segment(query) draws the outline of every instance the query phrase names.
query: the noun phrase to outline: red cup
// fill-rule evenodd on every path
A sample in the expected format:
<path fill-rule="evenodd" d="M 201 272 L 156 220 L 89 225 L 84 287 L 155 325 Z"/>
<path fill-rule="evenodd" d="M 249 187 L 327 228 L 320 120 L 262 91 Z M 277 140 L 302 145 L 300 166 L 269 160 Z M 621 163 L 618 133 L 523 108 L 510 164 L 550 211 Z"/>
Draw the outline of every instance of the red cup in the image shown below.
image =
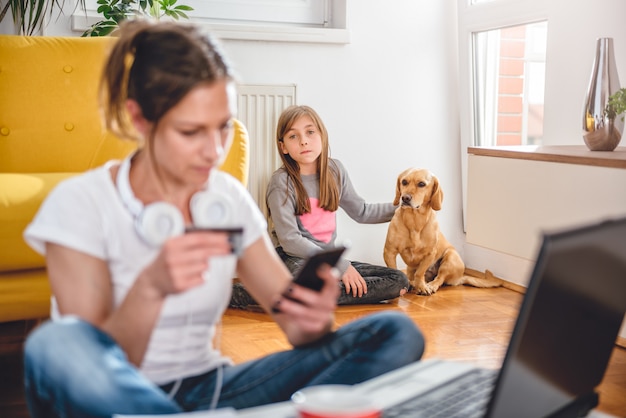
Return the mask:
<path fill-rule="evenodd" d="M 356 393 L 352 386 L 344 385 L 320 385 L 305 388 L 297 392 L 292 396 L 292 400 L 299 414 L 299 418 L 381 418 L 381 409 L 375 405 L 370 398 L 362 394 Z"/>

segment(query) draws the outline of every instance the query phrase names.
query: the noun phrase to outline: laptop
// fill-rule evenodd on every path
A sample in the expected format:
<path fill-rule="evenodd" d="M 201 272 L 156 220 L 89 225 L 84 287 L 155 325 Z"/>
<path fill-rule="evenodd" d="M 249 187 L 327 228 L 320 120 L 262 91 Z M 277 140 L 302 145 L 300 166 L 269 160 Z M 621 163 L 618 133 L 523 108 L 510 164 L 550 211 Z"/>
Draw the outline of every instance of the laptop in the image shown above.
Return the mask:
<path fill-rule="evenodd" d="M 354 391 L 365 394 L 382 409 L 384 418 L 432 417 L 445 408 L 445 402 L 461 393 L 461 399 L 456 406 L 462 417 L 576 417 L 588 415 L 598 403 L 596 388 L 603 378 L 626 311 L 626 217 L 552 233 L 544 233 L 542 243 L 502 366 L 499 370 L 488 370 L 466 363 L 435 359 L 420 361 L 354 386 Z M 291 401 L 236 411 L 236 416 L 250 418 L 287 418 L 298 417 Z M 482 382 L 487 380 L 487 389 L 473 401 L 473 395 L 464 391 L 479 386 L 473 379 L 478 376 Z M 427 405 L 434 400 L 435 407 L 431 412 Z M 441 416 L 453 416 L 452 410 Z M 603 415 L 593 411 L 590 415 Z"/>

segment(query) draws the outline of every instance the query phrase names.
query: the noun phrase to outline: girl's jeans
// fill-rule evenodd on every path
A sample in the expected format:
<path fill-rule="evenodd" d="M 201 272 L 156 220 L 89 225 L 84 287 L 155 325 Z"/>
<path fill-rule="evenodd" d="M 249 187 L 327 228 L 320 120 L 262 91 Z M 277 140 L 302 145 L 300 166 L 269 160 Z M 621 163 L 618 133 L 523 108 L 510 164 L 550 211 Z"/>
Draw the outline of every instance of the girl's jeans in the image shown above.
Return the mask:
<path fill-rule="evenodd" d="M 123 351 L 109 336 L 90 324 L 74 317 L 67 317 L 58 321 L 48 322 L 37 329 L 28 337 L 25 348 L 25 387 L 28 406 L 32 417 L 110 417 L 114 414 L 162 414 L 209 409 L 213 399 L 218 374 L 215 370 L 202 375 L 184 379 L 174 398 L 170 399 L 167 394 L 174 382 L 160 387 L 150 382 L 134 367 L 129 363 Z M 387 311 L 360 318 L 329 334 L 316 343 L 269 355 L 260 359 L 233 366 L 224 366 L 221 391 L 217 404 L 217 408 L 230 407 L 237 409 L 288 400 L 292 393 L 304 387 L 323 384 L 355 384 L 421 359 L 425 339 L 409 317 L 399 312 Z"/>
<path fill-rule="evenodd" d="M 338 301 L 338 305 L 365 304 L 371 304 L 378 303 L 396 298 L 410 289 L 409 281 L 406 275 L 400 270 L 354 261 L 351 264 L 365 280 L 367 287 L 367 293 L 360 297 L 355 297 L 350 293 L 346 293 L 344 284 L 340 281 L 341 292 Z M 258 304 L 254 299 L 246 290 L 241 283 L 234 283 L 230 306 L 234 308 L 245 308 Z M 296 274 L 305 262 L 305 259 L 288 255 L 284 251 L 281 247 L 277 247 L 276 250 L 283 261 L 292 274 Z"/>

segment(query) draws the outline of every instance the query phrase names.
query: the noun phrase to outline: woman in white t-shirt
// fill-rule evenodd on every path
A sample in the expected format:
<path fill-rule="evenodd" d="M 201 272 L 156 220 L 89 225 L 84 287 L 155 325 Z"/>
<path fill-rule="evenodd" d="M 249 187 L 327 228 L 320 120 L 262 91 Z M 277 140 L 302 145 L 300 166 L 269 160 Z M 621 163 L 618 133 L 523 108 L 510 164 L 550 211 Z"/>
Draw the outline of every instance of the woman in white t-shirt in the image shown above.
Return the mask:
<path fill-rule="evenodd" d="M 214 42 L 192 25 L 135 21 L 125 24 L 105 66 L 101 86 L 106 126 L 122 137 L 139 139 L 140 149 L 122 162 L 112 162 L 65 181 L 52 191 L 25 232 L 27 242 L 45 256 L 53 295 L 52 319 L 29 335 L 25 350 L 25 383 L 28 404 L 32 417 L 109 417 L 116 414 L 162 414 L 222 407 L 243 408 L 287 400 L 294 391 L 313 384 L 355 384 L 420 359 L 424 348 L 423 335 L 405 314 L 387 312 L 364 317 L 333 331 L 333 315 L 338 294 L 337 274 L 327 264 L 317 271 L 325 285 L 319 293 L 290 283 L 292 277 L 276 253 L 266 231 L 266 222 L 246 190 L 236 179 L 215 169 L 228 149 L 235 108 L 235 83 L 230 69 Z M 237 275 L 253 296 L 280 326 L 294 349 L 235 366 L 212 345 L 217 325 L 229 302 L 232 280 Z M 201 230 L 197 227 L 240 228 L 240 250 L 229 233 Z M 197 229 L 192 233 L 184 233 L 191 225 Z"/>

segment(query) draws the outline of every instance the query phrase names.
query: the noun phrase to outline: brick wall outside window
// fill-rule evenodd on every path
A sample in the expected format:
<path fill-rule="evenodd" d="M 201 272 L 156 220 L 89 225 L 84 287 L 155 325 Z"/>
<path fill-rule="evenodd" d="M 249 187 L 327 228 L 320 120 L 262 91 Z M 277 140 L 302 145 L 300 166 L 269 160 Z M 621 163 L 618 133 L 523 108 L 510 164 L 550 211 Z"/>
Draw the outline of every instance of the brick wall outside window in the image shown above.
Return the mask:
<path fill-rule="evenodd" d="M 524 117 L 523 109 L 524 89 L 525 52 L 526 38 L 526 26 L 523 25 L 500 30 L 500 59 L 499 66 L 497 124 L 497 145 L 521 145 L 522 141 Z"/>

